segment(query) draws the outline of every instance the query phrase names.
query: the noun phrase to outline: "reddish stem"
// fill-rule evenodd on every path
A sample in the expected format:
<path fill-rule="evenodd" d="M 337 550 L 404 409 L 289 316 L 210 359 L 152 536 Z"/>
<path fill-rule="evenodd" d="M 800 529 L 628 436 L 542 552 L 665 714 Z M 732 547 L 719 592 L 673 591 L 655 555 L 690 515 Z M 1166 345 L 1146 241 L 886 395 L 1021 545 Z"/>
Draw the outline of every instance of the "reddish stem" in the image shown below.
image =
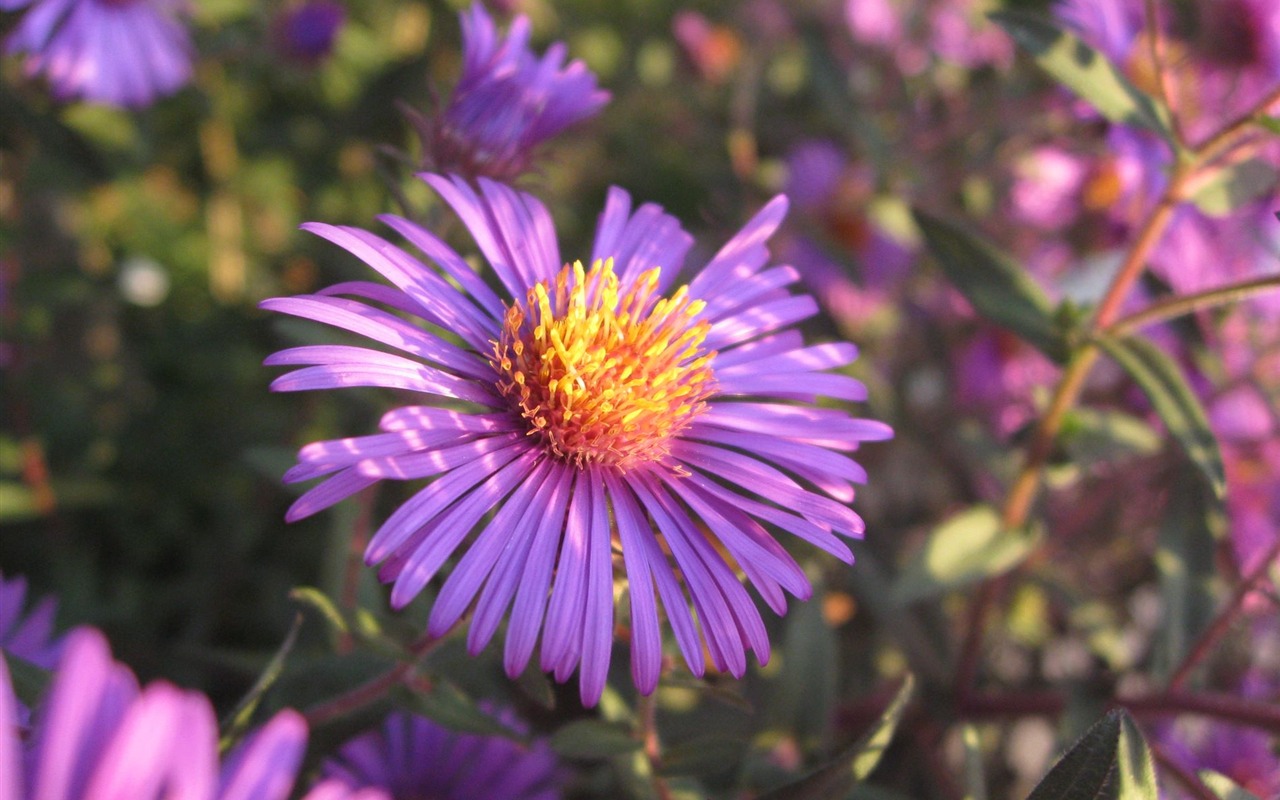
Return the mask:
<path fill-rule="evenodd" d="M 1195 645 L 1187 654 L 1169 681 L 1170 690 L 1180 689 L 1187 681 L 1194 670 L 1206 657 L 1230 628 L 1250 591 L 1269 573 L 1270 569 L 1280 554 L 1280 538 L 1267 549 L 1267 551 L 1256 567 L 1239 583 L 1230 599 L 1211 624 L 1201 635 Z"/>

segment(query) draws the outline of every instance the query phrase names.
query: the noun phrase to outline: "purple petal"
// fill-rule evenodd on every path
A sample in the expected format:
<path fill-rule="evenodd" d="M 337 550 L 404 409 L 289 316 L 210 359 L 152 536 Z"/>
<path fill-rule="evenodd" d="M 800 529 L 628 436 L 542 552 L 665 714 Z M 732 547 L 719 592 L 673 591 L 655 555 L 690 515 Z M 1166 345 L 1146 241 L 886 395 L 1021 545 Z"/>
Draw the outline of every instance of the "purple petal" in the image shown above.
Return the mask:
<path fill-rule="evenodd" d="M 302 715 L 287 709 L 278 713 L 260 730 L 243 743 L 231 757 L 223 772 L 218 800 L 282 800 L 287 797 L 291 789 L 306 746 L 307 727 Z"/>
<path fill-rule="evenodd" d="M 474 443 L 469 451 L 458 453 L 458 458 L 467 460 L 458 462 L 448 461 L 449 472 L 420 491 L 399 507 L 382 525 L 372 538 L 365 553 L 366 563 L 372 565 L 387 558 L 409 538 L 459 497 L 513 459 L 530 448 L 522 441 L 489 452 L 485 439 Z"/>

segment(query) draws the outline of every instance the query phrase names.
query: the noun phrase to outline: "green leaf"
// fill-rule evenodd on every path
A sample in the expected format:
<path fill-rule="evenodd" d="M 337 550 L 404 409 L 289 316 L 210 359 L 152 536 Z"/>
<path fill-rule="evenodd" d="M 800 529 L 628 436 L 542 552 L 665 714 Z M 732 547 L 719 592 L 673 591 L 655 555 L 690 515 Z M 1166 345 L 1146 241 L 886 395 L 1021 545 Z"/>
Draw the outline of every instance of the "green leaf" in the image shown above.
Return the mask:
<path fill-rule="evenodd" d="M 550 738 L 550 746 L 560 755 L 568 758 L 591 759 L 600 759 L 627 754 L 639 750 L 642 746 L 642 742 L 635 738 L 628 729 L 618 724 L 592 719 L 585 719 L 572 722 L 557 730 Z"/>
<path fill-rule="evenodd" d="M 937 260 L 946 276 L 982 316 L 1020 336 L 1057 363 L 1064 363 L 1069 355 L 1068 343 L 1054 320 L 1054 309 L 1039 286 L 1008 256 L 991 244 L 953 224 L 915 208 L 913 215 L 929 249 Z"/>
<path fill-rule="evenodd" d="M 967 723 L 961 727 L 961 739 L 964 749 L 965 783 L 965 800 L 987 800 L 986 781 L 983 766 L 983 756 L 980 739 L 977 729 L 972 725 Z"/>
<path fill-rule="evenodd" d="M 1090 103 L 1105 117 L 1113 122 L 1139 126 L 1156 132 L 1172 143 L 1174 139 L 1171 129 L 1169 112 L 1160 102 L 1136 88 L 1107 57 L 1085 44 L 1075 36 L 1057 27 L 1045 15 L 1013 10 L 993 12 L 989 17 L 998 24 L 1052 76 L 1082 99 Z"/>
<path fill-rule="evenodd" d="M 1225 521 L 1221 504 L 1192 467 L 1186 466 L 1173 478 L 1157 541 L 1154 560 L 1158 574 L 1165 615 L 1159 628 L 1156 655 L 1157 671 L 1165 677 L 1184 660 L 1190 646 L 1209 625 L 1214 617 L 1217 601 L 1214 583 L 1216 579 L 1215 563 L 1218 541 L 1225 533 Z"/>
<path fill-rule="evenodd" d="M 758 800 L 826 800 L 830 798 L 846 796 L 872 773 L 891 742 L 899 722 L 913 695 L 915 682 L 912 675 L 908 673 L 894 699 L 874 726 L 861 738 L 826 766 L 795 782 L 775 789 L 759 796 Z"/>
<path fill-rule="evenodd" d="M 662 755 L 661 773 L 665 776 L 714 776 L 736 771 L 748 747 L 748 742 L 719 735 L 710 735 L 697 737 L 665 748 Z"/>
<path fill-rule="evenodd" d="M 435 680 L 427 691 L 411 684 L 404 687 L 410 709 L 454 731 L 487 735 L 495 735 L 519 741 L 521 736 L 481 709 L 474 700 L 453 684 L 443 680 Z"/>
<path fill-rule="evenodd" d="M 18 700 L 29 708 L 37 705 L 51 678 L 50 672 L 10 652 L 0 650 L 0 656 L 6 663 L 14 693 Z"/>
<path fill-rule="evenodd" d="M 285 638 L 276 652 L 261 673 L 249 691 L 236 706 L 222 726 L 228 732 L 223 736 L 220 746 L 224 751 L 232 744 L 239 739 L 248 728 L 254 714 L 267 690 L 274 684 L 283 672 L 288 656 L 292 651 L 302 624 L 303 616 L 298 612 Z"/>
<path fill-rule="evenodd" d="M 776 688 L 771 694 L 767 711 L 770 724 L 792 732 L 803 747 L 815 746 L 825 740 L 828 733 L 833 709 L 836 703 L 838 666 L 836 636 L 823 615 L 820 601 L 800 604 L 789 616 L 782 646 L 774 655 L 780 662 Z M 823 587 L 815 585 L 814 596 L 821 597 Z"/>
<path fill-rule="evenodd" d="M 1039 528 L 1009 530 L 1003 527 L 998 512 L 990 506 L 978 505 L 954 515 L 930 533 L 923 547 L 902 570 L 893 588 L 894 600 L 903 605 L 975 582 L 981 579 L 1003 573 L 1024 559 L 1039 543 L 1041 536 Z"/>
<path fill-rule="evenodd" d="M 1116 778 L 1117 752 L 1121 734 L 1123 711 L 1114 710 L 1093 725 L 1050 770 L 1026 800 L 1118 800 L 1118 782 Z"/>
<path fill-rule="evenodd" d="M 1127 712 L 1118 709 L 1110 712 L 1088 729 L 1078 742 L 1059 760 L 1026 800 L 1157 800 L 1158 794 L 1155 772 L 1150 752 L 1142 733 Z"/>
<path fill-rule="evenodd" d="M 1198 775 L 1201 781 L 1221 800 L 1261 800 L 1257 796 L 1241 787 L 1225 775 L 1209 770 L 1203 770 Z"/>
<path fill-rule="evenodd" d="M 1072 463 L 1086 468 L 1094 465 L 1111 463 L 1126 457 L 1154 455 L 1163 447 L 1163 437 L 1142 419 L 1122 411 L 1074 408 L 1065 416 L 1059 438 Z"/>
<path fill-rule="evenodd" d="M 1121 729 L 1117 755 L 1119 786 L 1117 800 L 1158 800 L 1157 781 L 1152 756 L 1144 737 L 1135 722 L 1127 713 L 1121 712 Z"/>
<path fill-rule="evenodd" d="M 1147 396 L 1166 428 L 1208 480 L 1216 496 L 1221 497 L 1225 494 L 1225 471 L 1222 454 L 1202 406 L 1176 364 L 1151 341 L 1137 336 L 1119 338 L 1099 337 L 1098 343 L 1134 380 Z"/>
<path fill-rule="evenodd" d="M 289 594 L 290 599 L 301 604 L 315 609 L 336 632 L 342 634 L 350 634 L 351 628 L 345 617 L 333 601 L 318 588 L 303 586 L 292 589 Z"/>
<path fill-rule="evenodd" d="M 1219 170 L 1209 182 L 1196 191 L 1191 200 L 1199 209 L 1210 216 L 1219 217 L 1225 216 L 1248 203 L 1268 195 L 1275 189 L 1280 172 L 1268 162 L 1260 158 L 1251 158 Z"/>

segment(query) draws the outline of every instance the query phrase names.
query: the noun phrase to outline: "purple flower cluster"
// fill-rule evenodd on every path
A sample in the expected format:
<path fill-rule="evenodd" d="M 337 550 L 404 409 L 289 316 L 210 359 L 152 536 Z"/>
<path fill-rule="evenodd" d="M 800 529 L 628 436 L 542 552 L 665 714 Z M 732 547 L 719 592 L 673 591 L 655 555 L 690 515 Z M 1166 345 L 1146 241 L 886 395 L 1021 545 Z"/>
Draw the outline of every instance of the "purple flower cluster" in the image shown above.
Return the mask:
<path fill-rule="evenodd" d="M 491 800 L 559 800 L 563 774 L 557 759 L 544 739 L 526 746 L 504 737 L 457 733 L 419 716 L 399 712 L 389 715 L 381 727 L 349 741 L 321 766 L 324 779 L 308 796 L 308 800 L 327 800 L 331 797 L 394 798 L 429 797 L 438 800 L 470 800 L 481 797 Z M 521 727 L 510 712 L 500 715 L 500 720 L 515 732 Z"/>
<path fill-rule="evenodd" d="M 0 11 L 27 10 L 4 46 L 8 53 L 26 53 L 26 70 L 29 75 L 44 75 L 58 99 L 79 99 L 125 107 L 142 107 L 183 87 L 192 75 L 192 47 L 181 17 L 184 13 L 184 0 L 0 0 Z"/>
<path fill-rule="evenodd" d="M 597 88 L 595 75 L 577 60 L 565 64 L 566 50 L 562 43 L 554 43 L 540 59 L 529 49 L 530 23 L 526 15 L 517 16 L 505 36 L 499 34 L 494 21 L 478 2 L 461 15 L 464 53 L 461 76 L 445 109 L 431 120 L 414 112 L 409 116 L 421 139 L 429 163 L 438 171 L 511 180 L 527 171 L 536 146 L 574 124 L 595 115 L 607 102 L 610 94 Z"/>
<path fill-rule="evenodd" d="M 777 613 L 786 611 L 785 592 L 806 599 L 812 591 L 802 569 L 762 525 L 768 522 L 848 562 L 853 556 L 841 537 L 861 537 L 864 523 L 847 505 L 866 472 L 843 452 L 892 434 L 886 425 L 813 404 L 819 395 L 849 402 L 866 399 L 862 383 L 836 371 L 857 357 L 852 344 L 806 345 L 794 325 L 818 312 L 814 299 L 787 290 L 800 276 L 789 266 L 768 267 L 766 241 L 782 221 L 788 204 L 782 196 L 769 203 L 682 288 L 674 284 L 693 239 L 656 204 L 633 209 L 625 191 L 610 190 L 589 262 L 564 266 L 549 213 L 537 199 L 493 181 L 426 175 L 426 179 L 462 219 L 506 292 L 500 297 L 475 275 L 462 256 L 413 222 L 387 215 L 381 219 L 427 257 L 428 262 L 364 230 L 311 223 L 306 228 L 350 251 L 394 284 L 344 283 L 315 295 L 267 300 L 262 307 L 346 329 L 405 354 L 341 345 L 297 347 L 276 353 L 267 364 L 299 367 L 272 383 L 278 392 L 374 385 L 419 393 L 431 402 L 385 413 L 379 434 L 307 445 L 286 480 L 326 479 L 293 504 L 290 519 L 308 516 L 383 479 L 435 479 L 387 519 L 370 541 L 365 557 L 392 586 L 392 604 L 402 606 L 422 591 L 475 529 L 479 533 L 445 581 L 431 614 L 428 632 L 443 635 L 475 604 L 468 645 L 473 654 L 484 648 L 511 607 L 504 662 L 510 676 L 522 673 L 542 632 L 540 666 L 563 682 L 579 667 L 582 700 L 594 705 L 604 689 L 614 636 L 614 549 L 620 549 L 630 595 L 633 679 L 642 693 L 654 691 L 662 663 L 659 599 L 690 670 L 703 674 L 705 644 L 715 668 L 741 676 L 749 649 L 767 661 L 770 646 L 759 612 L 737 576 L 740 571 Z M 366 301 L 410 315 L 416 325 Z"/>

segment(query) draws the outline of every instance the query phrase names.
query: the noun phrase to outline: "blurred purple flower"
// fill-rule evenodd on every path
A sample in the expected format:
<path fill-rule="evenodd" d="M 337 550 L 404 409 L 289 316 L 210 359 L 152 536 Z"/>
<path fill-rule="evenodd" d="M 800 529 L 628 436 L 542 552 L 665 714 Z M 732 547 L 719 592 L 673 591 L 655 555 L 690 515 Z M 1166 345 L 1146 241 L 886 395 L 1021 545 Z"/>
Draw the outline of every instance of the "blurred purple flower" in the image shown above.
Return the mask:
<path fill-rule="evenodd" d="M 5 45 L 8 53 L 26 53 L 26 74 L 44 74 L 58 100 L 79 99 L 126 107 L 142 107 L 183 87 L 192 75 L 192 49 L 189 36 L 179 17 L 185 12 L 184 0 L 0 0 L 0 10 L 9 11 L 30 7 Z"/>
<path fill-rule="evenodd" d="M 1023 155 L 1014 166 L 1014 182 L 1010 191 L 1009 213 L 1014 218 L 1051 231 L 1061 231 L 1076 221 L 1082 210 L 1080 195 L 1089 171 L 1087 160 L 1057 146 L 1042 146 Z"/>
<path fill-rule="evenodd" d="M 18 727 L 8 721 L 17 719 L 17 706 L 7 668 L 0 659 L 0 800 L 105 800 L 117 798 L 197 797 L 221 800 L 283 800 L 288 796 L 303 754 L 307 733 L 303 718 L 293 711 L 282 711 L 232 752 L 225 765 L 219 767 L 217 722 L 207 697 L 160 681 L 139 689 L 134 675 L 125 666 L 113 661 L 105 638 L 97 630 L 81 628 L 68 635 L 65 649 L 48 691 L 34 713 L 34 731 L 29 742 L 20 740 Z"/>
<path fill-rule="evenodd" d="M 799 143 L 791 149 L 786 158 L 787 176 L 784 190 L 797 209 L 806 212 L 817 212 L 832 199 L 841 183 L 848 161 L 844 151 L 832 142 L 825 140 L 810 140 Z"/>
<path fill-rule="evenodd" d="M 381 790 L 395 798 L 429 797 L 435 800 L 559 800 L 564 776 L 555 754 L 544 739 L 525 746 L 505 737 L 458 733 L 411 713 L 398 712 L 390 714 L 380 728 L 350 740 L 320 767 L 326 783 L 346 787 L 350 790 Z M 516 733 L 527 734 L 513 714 L 499 715 L 500 721 Z"/>
<path fill-rule="evenodd" d="M 1142 0 L 1059 0 L 1054 7 L 1054 13 L 1088 43 L 1101 51 L 1113 61 L 1124 63 L 1144 23 L 1144 10 Z"/>
<path fill-rule="evenodd" d="M 464 55 L 462 74 L 444 111 L 430 119 L 414 111 L 406 112 L 421 138 L 430 164 L 439 171 L 509 181 L 528 171 L 535 148 L 542 142 L 600 111 L 610 94 L 597 88 L 596 77 L 580 60 L 564 65 L 566 50 L 562 42 L 553 43 L 541 60 L 529 49 L 530 24 L 526 15 L 517 16 L 505 37 L 499 35 L 493 20 L 478 2 L 461 15 Z"/>
<path fill-rule="evenodd" d="M 694 604 L 715 667 L 741 677 L 749 649 L 767 661 L 770 646 L 763 623 L 732 562 L 778 614 L 787 609 L 783 590 L 806 599 L 812 590 L 798 565 L 757 520 L 769 522 L 849 562 L 853 556 L 840 536 L 860 538 L 864 523 L 847 507 L 866 472 L 841 452 L 892 435 L 887 425 L 812 404 L 818 395 L 856 402 L 867 394 L 861 382 L 829 371 L 853 362 L 857 349 L 846 343 L 806 346 L 794 325 L 818 311 L 813 298 L 787 290 L 800 276 L 790 267 L 767 268 L 766 242 L 786 215 L 786 198 L 772 200 L 684 287 L 671 291 L 693 238 L 653 203 L 631 211 L 631 198 L 619 188 L 610 189 L 589 262 L 563 266 L 551 217 L 540 201 L 496 182 L 425 175 L 469 229 L 506 291 L 505 299 L 491 291 L 459 255 L 428 231 L 396 216 L 380 218 L 429 257 L 436 269 L 367 231 L 313 223 L 305 228 L 349 250 L 397 286 L 347 282 L 317 295 L 267 300 L 262 307 L 351 330 L 416 358 L 340 345 L 292 348 L 269 357 L 267 364 L 303 367 L 274 380 L 278 392 L 376 385 L 468 402 L 476 411 L 430 405 L 400 407 L 384 415 L 378 435 L 314 443 L 303 448 L 287 482 L 330 476 L 293 504 L 290 520 L 315 513 L 382 479 L 437 478 L 386 519 L 366 550 L 400 608 L 418 594 L 477 526 L 481 529 L 445 582 L 432 611 L 427 631 L 442 636 L 476 602 L 467 645 L 473 654 L 485 647 L 514 599 L 505 652 L 506 671 L 521 674 L 542 631 L 541 666 L 563 682 L 580 666 L 581 699 L 593 705 L 603 693 L 613 640 L 613 548 L 619 548 L 630 587 L 633 677 L 641 693 L 654 691 L 662 662 L 658 596 L 691 671 L 704 674 L 704 648 L 668 551 Z M 414 326 L 379 308 L 335 295 L 355 295 L 418 317 L 430 325 Z M 812 483 L 819 491 L 805 489 L 782 470 Z M 460 346 L 434 331 L 458 335 Z"/>
<path fill-rule="evenodd" d="M 51 669 L 58 660 L 62 646 L 62 639 L 53 637 L 53 625 L 56 612 L 56 601 L 51 597 L 42 598 L 29 612 L 24 613 L 27 588 L 26 578 L 20 576 L 6 580 L 0 573 L 0 650 L 31 662 L 45 669 Z"/>
<path fill-rule="evenodd" d="M 311 0 L 281 11 L 272 23 L 273 37 L 281 54 L 286 58 L 308 65 L 323 61 L 331 54 L 338 34 L 347 17 L 344 6 L 334 0 Z"/>
<path fill-rule="evenodd" d="M 1166 754 L 1187 771 L 1193 773 L 1208 769 L 1226 776 L 1247 791 L 1260 798 L 1274 798 L 1280 795 L 1280 759 L 1274 751 L 1274 736 L 1262 730 L 1226 724 L 1208 718 L 1184 719 L 1157 729 L 1155 736 Z M 1235 694 L 1264 706 L 1274 701 L 1275 694 L 1271 682 L 1255 671 L 1247 674 Z M 1171 800 L 1180 800 L 1185 797 L 1177 786 L 1170 784 L 1168 796 Z"/>

